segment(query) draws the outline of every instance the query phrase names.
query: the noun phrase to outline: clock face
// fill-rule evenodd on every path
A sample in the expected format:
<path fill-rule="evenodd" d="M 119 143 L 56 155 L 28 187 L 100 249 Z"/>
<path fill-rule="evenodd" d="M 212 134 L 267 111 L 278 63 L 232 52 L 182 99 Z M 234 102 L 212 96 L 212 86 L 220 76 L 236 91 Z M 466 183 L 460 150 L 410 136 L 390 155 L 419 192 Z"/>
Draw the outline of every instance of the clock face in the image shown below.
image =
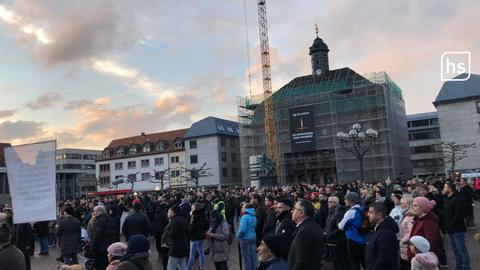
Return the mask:
<path fill-rule="evenodd" d="M 322 70 L 320 68 L 316 68 L 314 71 L 315 75 L 319 76 L 320 75 L 322 74 Z"/>

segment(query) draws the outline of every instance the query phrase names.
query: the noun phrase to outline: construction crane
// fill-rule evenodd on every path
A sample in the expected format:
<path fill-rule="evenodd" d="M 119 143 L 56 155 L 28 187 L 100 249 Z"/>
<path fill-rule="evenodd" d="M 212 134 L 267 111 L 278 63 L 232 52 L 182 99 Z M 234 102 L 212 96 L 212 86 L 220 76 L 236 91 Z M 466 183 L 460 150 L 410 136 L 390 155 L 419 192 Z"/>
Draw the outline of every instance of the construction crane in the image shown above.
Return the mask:
<path fill-rule="evenodd" d="M 266 156 L 274 162 L 275 168 L 275 174 L 278 175 L 279 173 L 278 150 L 277 145 L 277 138 L 275 118 L 273 107 L 273 102 L 271 97 L 272 93 L 271 73 L 270 60 L 267 17 L 266 8 L 266 0 L 258 0 L 257 4 L 258 12 L 260 42 L 263 82 L 264 104 L 264 113 L 265 117 L 264 120 L 265 136 Z"/>

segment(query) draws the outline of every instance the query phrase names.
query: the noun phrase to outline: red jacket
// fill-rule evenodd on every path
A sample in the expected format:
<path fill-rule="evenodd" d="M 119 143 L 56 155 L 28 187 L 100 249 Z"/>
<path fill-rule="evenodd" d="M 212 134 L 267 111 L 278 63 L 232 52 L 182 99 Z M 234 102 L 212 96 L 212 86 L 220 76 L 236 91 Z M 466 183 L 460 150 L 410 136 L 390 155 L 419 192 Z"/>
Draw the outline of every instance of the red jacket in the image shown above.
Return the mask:
<path fill-rule="evenodd" d="M 443 242 L 439 226 L 439 219 L 437 215 L 433 212 L 429 212 L 424 216 L 420 218 L 415 217 L 412 229 L 410 234 L 410 238 L 416 235 L 422 236 L 428 240 L 430 244 L 430 251 L 434 253 L 440 259 L 442 253 L 443 247 Z M 412 255 L 409 248 L 408 251 L 408 256 L 409 262 L 413 257 L 413 253 Z"/>

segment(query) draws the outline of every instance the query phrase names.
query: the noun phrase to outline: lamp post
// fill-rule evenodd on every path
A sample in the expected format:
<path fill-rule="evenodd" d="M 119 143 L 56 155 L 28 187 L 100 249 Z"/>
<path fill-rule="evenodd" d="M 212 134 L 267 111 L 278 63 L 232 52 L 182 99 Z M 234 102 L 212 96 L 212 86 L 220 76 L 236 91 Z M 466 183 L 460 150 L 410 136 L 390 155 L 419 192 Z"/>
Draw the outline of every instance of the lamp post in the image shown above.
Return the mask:
<path fill-rule="evenodd" d="M 362 183 L 364 179 L 363 156 L 374 147 L 374 142 L 379 134 L 377 130 L 370 128 L 363 132 L 360 124 L 356 123 L 351 127 L 353 128 L 347 133 L 343 132 L 338 132 L 336 136 L 338 140 L 342 143 L 342 147 L 347 151 L 351 153 L 356 157 L 359 162 L 361 178 Z"/>

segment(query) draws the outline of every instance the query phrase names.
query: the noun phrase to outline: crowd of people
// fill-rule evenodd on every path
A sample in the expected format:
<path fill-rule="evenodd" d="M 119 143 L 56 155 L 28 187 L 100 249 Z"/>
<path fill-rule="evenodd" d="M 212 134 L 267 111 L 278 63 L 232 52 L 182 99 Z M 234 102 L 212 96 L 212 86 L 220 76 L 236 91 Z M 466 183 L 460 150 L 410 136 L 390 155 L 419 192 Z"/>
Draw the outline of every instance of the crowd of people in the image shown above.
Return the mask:
<path fill-rule="evenodd" d="M 303 185 L 249 188 L 242 187 L 205 190 L 177 190 L 120 196 L 60 201 L 57 220 L 33 223 L 13 224 L 12 212 L 8 205 L 0 206 L 0 269 L 31 269 L 30 257 L 35 253 L 35 238 L 40 242 L 39 256 L 51 256 L 49 248 L 58 244 L 60 252 L 59 260 L 64 264 L 64 269 L 79 269 L 79 254 L 91 260 L 94 268 L 99 270 L 152 269 L 152 261 L 157 261 L 166 270 L 193 270 L 198 257 L 198 269 L 228 270 L 232 255 L 234 238 L 238 239 L 239 260 L 244 270 L 286 270 L 321 269 L 324 262 L 331 262 L 335 270 L 386 269 L 437 269 L 447 266 L 444 242 L 446 236 L 454 254 L 456 269 L 470 269 L 470 256 L 464 240 L 467 228 L 474 228 L 473 203 L 477 194 L 465 179 L 454 181 L 439 179 L 424 181 L 414 179 L 409 181 L 384 181 L 376 184 L 356 182 L 342 185 Z M 212 265 L 207 265 L 206 256 L 211 256 Z M 156 249 L 150 247 L 150 237 L 155 244 Z M 157 254 L 150 255 L 155 249 Z"/>

